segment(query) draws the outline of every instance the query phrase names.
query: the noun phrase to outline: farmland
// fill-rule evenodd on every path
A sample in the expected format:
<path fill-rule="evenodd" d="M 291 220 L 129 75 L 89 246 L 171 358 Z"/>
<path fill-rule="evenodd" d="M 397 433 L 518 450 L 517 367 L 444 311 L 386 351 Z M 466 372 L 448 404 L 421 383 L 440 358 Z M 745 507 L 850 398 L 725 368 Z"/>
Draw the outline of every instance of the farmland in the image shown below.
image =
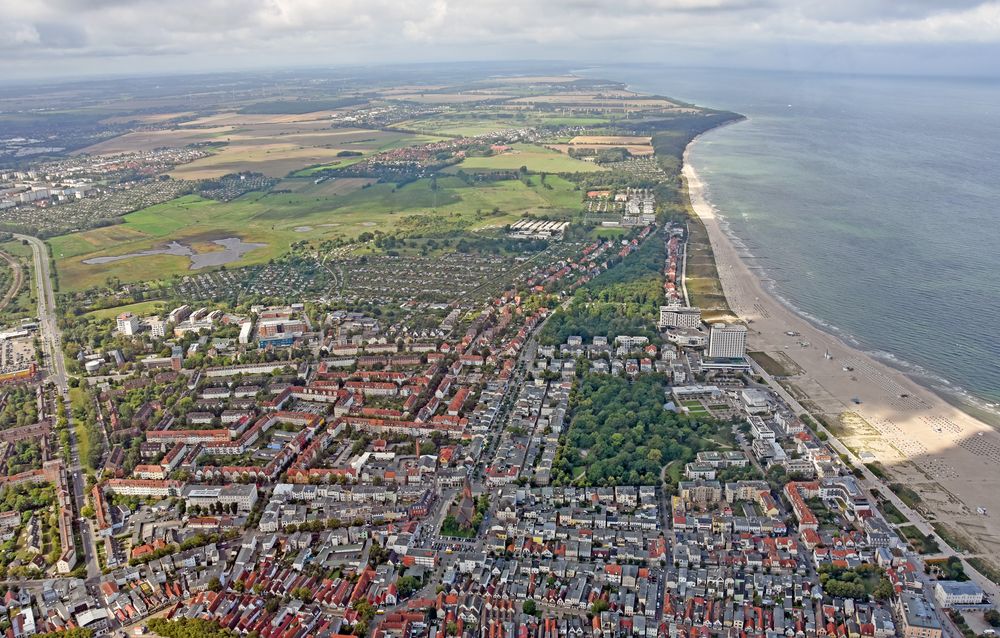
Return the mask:
<path fill-rule="evenodd" d="M 534 172 L 561 173 L 593 172 L 604 169 L 591 163 L 568 157 L 558 152 L 535 145 L 529 144 L 515 144 L 510 151 L 500 153 L 487 157 L 469 157 L 457 165 L 459 169 L 470 171 L 516 170 L 523 166 Z"/>

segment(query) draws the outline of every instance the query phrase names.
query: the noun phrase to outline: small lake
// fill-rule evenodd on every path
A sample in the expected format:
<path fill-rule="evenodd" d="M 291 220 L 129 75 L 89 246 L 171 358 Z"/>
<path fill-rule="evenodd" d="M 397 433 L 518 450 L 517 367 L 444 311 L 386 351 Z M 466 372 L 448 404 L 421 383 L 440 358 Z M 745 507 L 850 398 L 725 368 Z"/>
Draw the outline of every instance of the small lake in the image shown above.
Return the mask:
<path fill-rule="evenodd" d="M 96 257 L 83 260 L 82 263 L 90 265 L 103 264 L 149 256 L 160 255 L 186 256 L 190 258 L 190 269 L 195 270 L 210 267 L 224 265 L 241 259 L 243 255 L 258 248 L 266 247 L 268 244 L 244 242 L 241 238 L 233 237 L 222 239 L 212 241 L 223 249 L 201 253 L 194 252 L 192 248 L 176 241 L 171 241 L 162 248 L 141 251 L 120 255 Z"/>

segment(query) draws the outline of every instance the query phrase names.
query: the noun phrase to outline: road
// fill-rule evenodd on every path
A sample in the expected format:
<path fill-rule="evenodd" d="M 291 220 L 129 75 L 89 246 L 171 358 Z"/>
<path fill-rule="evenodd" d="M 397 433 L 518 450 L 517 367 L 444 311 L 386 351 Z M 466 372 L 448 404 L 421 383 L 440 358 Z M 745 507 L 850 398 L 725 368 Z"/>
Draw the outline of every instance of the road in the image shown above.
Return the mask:
<path fill-rule="evenodd" d="M 51 276 L 48 246 L 41 240 L 33 236 L 14 234 L 15 238 L 28 242 L 32 249 L 38 304 L 38 316 L 42 348 L 47 360 L 48 379 L 56 386 L 56 390 L 64 398 L 69 426 L 72 459 L 65 459 L 72 488 L 75 511 L 78 515 L 85 502 L 86 482 L 80 463 L 78 441 L 72 424 L 68 380 L 61 343 L 61 335 L 57 320 L 55 299 Z M 82 519 L 80 531 L 88 579 L 98 578 L 101 574 L 94 544 L 95 537 L 89 519 Z"/>

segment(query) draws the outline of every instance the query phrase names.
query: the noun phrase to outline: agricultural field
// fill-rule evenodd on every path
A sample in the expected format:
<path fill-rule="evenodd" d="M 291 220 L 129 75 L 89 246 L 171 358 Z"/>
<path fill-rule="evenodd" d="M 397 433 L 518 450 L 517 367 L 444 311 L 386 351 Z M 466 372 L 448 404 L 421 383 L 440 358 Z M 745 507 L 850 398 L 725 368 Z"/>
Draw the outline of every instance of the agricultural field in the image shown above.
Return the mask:
<path fill-rule="evenodd" d="M 252 193 L 228 202 L 211 201 L 192 194 L 127 215 L 123 224 L 52 238 L 50 242 L 62 290 L 72 291 L 103 284 L 110 278 L 128 282 L 167 278 L 173 275 L 191 273 L 192 257 L 184 254 L 163 254 L 170 242 L 177 242 L 200 258 L 221 248 L 214 242 L 232 238 L 259 245 L 224 264 L 233 267 L 266 262 L 286 252 L 293 241 L 352 238 L 376 230 L 409 234 L 430 234 L 501 227 L 528 213 L 570 217 L 579 207 L 579 194 L 572 183 L 557 177 L 547 177 L 543 186 L 540 177 L 470 185 L 455 176 L 435 180 L 423 179 L 398 188 L 385 182 L 341 195 L 321 196 L 307 192 L 279 193 Z M 162 251 L 103 263 L 85 263 L 89 260 L 135 254 L 145 251 Z"/>
<path fill-rule="evenodd" d="M 177 179 L 210 179 L 236 172 L 258 172 L 271 177 L 283 177 L 289 173 L 315 166 L 326 165 L 341 166 L 378 152 L 398 147 L 435 141 L 434 137 L 387 131 L 331 127 L 330 111 L 300 115 L 260 115 L 225 113 L 204 117 L 161 130 L 131 132 L 86 148 L 82 152 L 97 154 L 151 150 L 160 147 L 179 147 L 191 144 L 210 144 L 210 155 L 175 168 L 170 174 Z M 338 160 L 338 154 L 346 150 L 363 154 Z"/>
<path fill-rule="evenodd" d="M 492 110 L 460 111 L 449 113 L 439 113 L 401 122 L 393 126 L 397 129 L 437 135 L 473 137 L 497 131 L 530 127 L 545 127 L 601 126 L 611 122 L 608 118 L 589 116 L 577 116 L 570 114 L 554 114 L 534 112 L 527 110 L 514 113 L 493 108 Z"/>
<path fill-rule="evenodd" d="M 516 170 L 523 166 L 534 172 L 559 173 L 569 173 L 592 172 L 604 170 L 603 168 L 592 163 L 572 158 L 556 151 L 532 144 L 515 144 L 510 151 L 495 154 L 488 157 L 470 157 L 464 160 L 450 170 L 481 171 L 508 170 Z"/>
<path fill-rule="evenodd" d="M 286 130 L 285 126 L 264 125 L 235 130 L 216 140 L 225 144 L 211 155 L 179 167 L 170 174 L 178 179 L 202 179 L 218 177 L 233 172 L 254 171 L 273 177 L 282 177 L 296 171 L 301 175 L 307 176 L 319 170 L 347 166 L 375 153 L 389 149 L 435 141 L 436 138 L 401 133 L 355 129 L 315 129 L 313 123 L 304 130 Z M 340 155 L 345 151 L 362 153 L 346 157 Z"/>

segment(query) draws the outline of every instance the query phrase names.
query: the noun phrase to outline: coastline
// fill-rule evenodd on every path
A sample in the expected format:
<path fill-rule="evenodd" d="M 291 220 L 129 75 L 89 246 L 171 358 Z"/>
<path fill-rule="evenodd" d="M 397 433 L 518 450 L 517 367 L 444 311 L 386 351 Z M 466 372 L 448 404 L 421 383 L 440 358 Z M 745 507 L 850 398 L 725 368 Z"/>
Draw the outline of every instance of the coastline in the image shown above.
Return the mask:
<path fill-rule="evenodd" d="M 986 508 L 987 515 L 1000 511 L 1000 496 L 991 484 L 1000 456 L 1000 433 L 904 373 L 853 346 L 799 314 L 769 290 L 740 253 L 720 214 L 706 197 L 703 183 L 690 162 L 690 151 L 701 138 L 700 134 L 685 147 L 682 170 L 691 207 L 706 228 L 725 298 L 734 315 L 749 323 L 748 350 L 767 353 L 794 373 L 782 384 L 787 392 L 825 423 L 839 440 L 856 455 L 867 451 L 891 474 L 891 480 L 913 488 L 922 500 L 919 508 L 928 519 L 963 537 L 973 553 L 994 557 L 1000 550 L 1000 526 L 994 517 L 980 514 L 978 508 Z"/>

